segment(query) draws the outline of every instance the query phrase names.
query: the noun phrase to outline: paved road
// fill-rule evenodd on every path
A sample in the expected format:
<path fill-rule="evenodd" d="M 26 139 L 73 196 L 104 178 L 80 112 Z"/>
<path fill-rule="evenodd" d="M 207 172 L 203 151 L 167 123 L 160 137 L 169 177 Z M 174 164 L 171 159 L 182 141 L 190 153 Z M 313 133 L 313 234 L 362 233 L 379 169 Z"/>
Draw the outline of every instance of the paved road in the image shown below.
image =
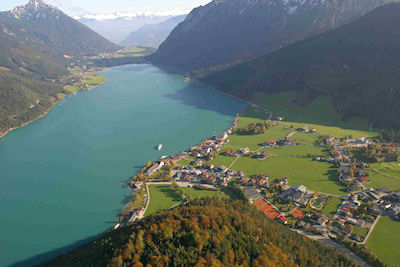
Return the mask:
<path fill-rule="evenodd" d="M 327 245 L 336 249 L 342 253 L 347 255 L 357 263 L 360 265 L 365 266 L 369 266 L 364 260 L 359 257 L 354 253 L 342 245 L 339 244 L 333 241 L 328 237 L 314 234 L 312 233 L 306 232 L 299 230 L 293 230 L 300 234 L 312 239 L 315 240 L 319 241 Z"/>

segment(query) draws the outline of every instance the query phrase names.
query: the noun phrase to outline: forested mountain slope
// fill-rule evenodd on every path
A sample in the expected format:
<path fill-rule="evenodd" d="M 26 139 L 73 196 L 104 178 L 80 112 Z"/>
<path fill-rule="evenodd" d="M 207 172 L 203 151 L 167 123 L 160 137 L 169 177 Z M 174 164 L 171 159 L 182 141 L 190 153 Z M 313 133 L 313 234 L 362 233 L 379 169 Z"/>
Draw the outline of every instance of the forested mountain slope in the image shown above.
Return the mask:
<path fill-rule="evenodd" d="M 146 218 L 130 226 L 108 233 L 103 237 L 75 250 L 68 254 L 57 257 L 42 266 L 143 266 L 147 264 L 154 266 L 278 266 L 356 266 L 352 261 L 338 252 L 319 243 L 308 239 L 292 231 L 287 227 L 271 220 L 255 208 L 241 201 L 233 202 L 229 200 L 205 199 L 198 199 L 188 204 Z"/>
<path fill-rule="evenodd" d="M 20 6 L 9 12 L 0 12 L 0 136 L 11 128 L 17 127 L 45 113 L 52 105 L 58 93 L 62 92 L 64 86 L 58 82 L 58 78 L 68 74 L 67 67 L 72 61 L 81 59 L 84 55 L 93 55 L 103 52 L 112 52 L 119 48 L 85 26 L 69 17 L 56 8 L 48 5 L 39 0 L 32 0 L 26 5 Z"/>
<path fill-rule="evenodd" d="M 210 75 L 202 80 L 220 90 L 251 100 L 256 93 L 277 93 L 285 91 L 297 91 L 297 96 L 295 103 L 306 105 L 319 96 L 329 96 L 337 110 L 348 116 L 355 116 L 366 118 L 378 126 L 385 128 L 400 128 L 400 61 L 400 26 L 400 4 L 394 3 L 376 9 L 355 22 L 324 34 L 293 44 L 273 53 Z"/>
<path fill-rule="evenodd" d="M 207 5 L 194 9 L 183 22 L 177 26 L 155 54 L 148 58 L 153 62 L 187 71 L 192 71 L 240 61 L 275 50 L 292 43 L 343 25 L 356 19 L 380 5 L 390 2 L 398 2 L 398 0 L 288 0 L 215 0 Z"/>

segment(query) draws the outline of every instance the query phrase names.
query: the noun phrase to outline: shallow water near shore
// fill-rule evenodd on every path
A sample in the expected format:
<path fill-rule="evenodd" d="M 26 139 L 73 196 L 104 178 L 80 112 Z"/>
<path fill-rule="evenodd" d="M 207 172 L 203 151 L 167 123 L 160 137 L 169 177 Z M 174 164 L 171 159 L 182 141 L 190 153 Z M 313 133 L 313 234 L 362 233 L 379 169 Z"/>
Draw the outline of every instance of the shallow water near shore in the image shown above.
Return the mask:
<path fill-rule="evenodd" d="M 65 102 L 59 104 L 45 117 L 10 133 L 0 140 L 0 266 L 17 265 L 28 266 L 42 261 L 68 248 L 102 233 L 116 224 L 117 215 L 126 203 L 125 195 L 130 192 L 122 185 L 130 177 L 136 174 L 147 161 L 182 151 L 204 139 L 228 128 L 232 123 L 235 115 L 245 108 L 247 104 L 220 94 L 202 85 L 185 83 L 182 76 L 168 73 L 152 65 L 129 65 L 109 69 L 99 74 L 106 76 L 107 82 L 98 88 L 68 97 Z M 159 152 L 155 148 L 161 142 L 164 148 Z"/>

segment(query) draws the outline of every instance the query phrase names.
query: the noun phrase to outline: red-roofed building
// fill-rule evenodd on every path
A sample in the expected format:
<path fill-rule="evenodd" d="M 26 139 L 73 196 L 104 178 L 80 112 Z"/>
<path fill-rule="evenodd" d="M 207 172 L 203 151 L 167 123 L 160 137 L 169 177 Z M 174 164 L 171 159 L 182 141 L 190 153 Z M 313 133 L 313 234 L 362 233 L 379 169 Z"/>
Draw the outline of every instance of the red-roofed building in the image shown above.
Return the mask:
<path fill-rule="evenodd" d="M 266 205 L 267 203 L 267 202 L 263 200 L 261 200 L 257 201 L 257 202 L 252 205 L 254 205 L 258 207 L 262 207 Z"/>
<path fill-rule="evenodd" d="M 297 208 L 292 212 L 292 216 L 297 219 L 303 219 L 306 213 L 302 210 Z"/>
<path fill-rule="evenodd" d="M 277 219 L 284 224 L 287 224 L 288 222 L 288 220 L 283 216 L 281 216 Z"/>
<path fill-rule="evenodd" d="M 365 177 L 361 177 L 361 181 L 364 182 L 369 182 L 369 179 Z"/>

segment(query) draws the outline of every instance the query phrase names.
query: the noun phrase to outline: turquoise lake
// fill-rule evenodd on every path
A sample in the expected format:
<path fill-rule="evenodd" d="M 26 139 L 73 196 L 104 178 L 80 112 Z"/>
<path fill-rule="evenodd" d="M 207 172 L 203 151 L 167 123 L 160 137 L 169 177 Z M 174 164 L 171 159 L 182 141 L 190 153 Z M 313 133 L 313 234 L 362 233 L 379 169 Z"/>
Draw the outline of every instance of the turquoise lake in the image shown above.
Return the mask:
<path fill-rule="evenodd" d="M 59 104 L 45 117 L 13 132 L 0 139 L 0 266 L 28 266 L 39 262 L 102 233 L 116 224 L 117 216 L 126 203 L 126 195 L 130 192 L 122 185 L 126 180 L 137 173 L 147 161 L 182 151 L 217 132 L 227 129 L 233 121 L 234 116 L 245 108 L 247 104 L 220 94 L 202 85 L 184 83 L 182 76 L 169 73 L 151 65 L 128 65 L 105 70 L 102 74 L 108 79 L 105 84 L 93 90 L 82 92 L 67 98 L 64 102 Z M 154 146 L 163 143 L 163 151 L 157 151 Z"/>

